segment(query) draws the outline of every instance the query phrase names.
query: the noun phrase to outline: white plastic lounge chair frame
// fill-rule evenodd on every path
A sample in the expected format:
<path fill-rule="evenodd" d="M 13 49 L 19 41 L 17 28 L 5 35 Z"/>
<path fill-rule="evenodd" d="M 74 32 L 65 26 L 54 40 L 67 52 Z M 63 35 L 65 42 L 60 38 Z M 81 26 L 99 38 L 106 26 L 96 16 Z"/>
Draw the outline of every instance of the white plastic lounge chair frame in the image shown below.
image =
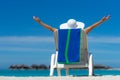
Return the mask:
<path fill-rule="evenodd" d="M 79 64 L 73 64 L 67 65 L 69 64 L 65 65 L 67 64 L 60 64 L 57 62 L 58 56 L 58 50 L 56 50 L 56 53 L 51 55 L 51 63 L 50 72 L 50 76 L 53 76 L 54 72 L 55 67 L 56 68 L 58 73 L 58 76 L 62 76 L 61 75 L 60 69 L 66 69 L 66 75 L 69 75 L 69 68 L 88 68 L 89 72 L 88 70 L 89 73 L 88 74 L 89 76 L 93 76 L 93 71 L 94 73 L 93 69 L 94 71 L 93 66 L 93 59 L 92 54 L 89 54 L 88 51 L 88 49 L 87 37 L 86 33 L 84 31 L 83 29 L 82 32 L 82 41 L 83 41 L 82 45 L 82 49 L 81 50 L 83 51 L 81 51 L 84 56 L 82 57 L 84 58 L 82 62 L 81 60 Z M 58 44 L 56 40 L 58 39 L 55 39 L 56 45 L 56 47 L 58 47 L 57 44 Z M 56 30 L 55 36 L 56 38 L 57 32 Z"/>

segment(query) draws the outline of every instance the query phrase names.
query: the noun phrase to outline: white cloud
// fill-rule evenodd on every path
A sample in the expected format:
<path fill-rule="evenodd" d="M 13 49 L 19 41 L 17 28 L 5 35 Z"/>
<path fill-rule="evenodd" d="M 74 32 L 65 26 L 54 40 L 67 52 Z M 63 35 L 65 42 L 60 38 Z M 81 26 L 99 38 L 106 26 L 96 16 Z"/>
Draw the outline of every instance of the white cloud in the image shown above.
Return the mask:
<path fill-rule="evenodd" d="M 54 41 L 53 37 L 48 37 L 34 36 L 6 36 L 4 37 L 0 37 L 0 51 L 52 51 L 51 48 L 52 47 L 54 47 L 53 44 L 54 46 Z M 50 45 L 52 46 L 50 48 L 46 46 L 50 46 Z"/>
<path fill-rule="evenodd" d="M 0 47 L 0 51 L 30 51 L 28 52 L 34 51 L 35 53 L 35 51 L 40 52 L 44 51 L 42 52 L 46 52 L 55 51 L 52 49 L 46 49 L 34 48 L 29 48 L 17 47 Z"/>
<path fill-rule="evenodd" d="M 32 36 L 19 36 L 21 37 L 17 36 L 10 36 L 6 37 L 0 37 L 0 41 L 4 41 L 2 40 L 9 41 L 26 41 L 33 42 L 38 41 L 36 42 L 43 41 L 53 41 L 52 37 L 46 37 Z"/>
<path fill-rule="evenodd" d="M 90 36 L 89 38 L 88 36 L 88 40 L 91 44 L 91 42 L 94 43 L 120 43 L 120 37 L 111 37 L 107 36 L 99 37 Z"/>
<path fill-rule="evenodd" d="M 50 49 L 54 49 L 50 47 L 54 47 L 54 37 L 50 37 L 46 36 L 48 37 L 38 36 L 3 36 L 5 37 L 0 37 L 0 52 L 1 50 L 16 51 L 49 51 Z M 113 43 L 117 44 L 115 43 L 119 44 L 120 42 L 120 37 L 106 37 L 108 36 L 98 37 L 91 36 L 89 37 L 88 38 L 89 43 Z"/>
<path fill-rule="evenodd" d="M 54 37 L 50 37 L 46 36 L 48 37 L 38 36 L 6 36 L 4 37 L 0 37 L 0 43 L 18 43 L 23 42 L 30 43 L 28 42 L 32 43 L 36 43 L 41 42 L 43 43 L 48 42 L 54 42 Z M 94 43 L 92 42 L 97 43 L 120 43 L 120 37 L 114 37 L 106 36 L 98 37 L 94 36 L 90 36 L 89 38 L 88 36 L 88 41 Z"/>
<path fill-rule="evenodd" d="M 0 43 L 18 43 L 22 42 L 26 43 L 24 42 L 29 43 L 29 42 L 32 43 L 45 42 L 53 42 L 54 41 L 53 37 L 46 37 L 32 36 L 7 36 L 3 37 L 0 37 Z"/>

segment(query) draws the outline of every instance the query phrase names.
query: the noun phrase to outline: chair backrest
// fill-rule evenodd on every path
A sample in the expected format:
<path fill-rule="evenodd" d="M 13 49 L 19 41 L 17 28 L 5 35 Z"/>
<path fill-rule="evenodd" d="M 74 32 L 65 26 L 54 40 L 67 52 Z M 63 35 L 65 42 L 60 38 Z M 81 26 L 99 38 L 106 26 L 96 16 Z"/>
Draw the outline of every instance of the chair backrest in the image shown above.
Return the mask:
<path fill-rule="evenodd" d="M 85 30 L 79 29 L 62 29 L 58 30 L 55 34 L 56 50 L 58 50 L 58 62 L 60 63 L 69 64 L 73 63 L 77 63 L 81 62 L 79 63 L 84 63 L 88 62 L 88 49 L 87 36 L 85 32 L 83 31 Z"/>

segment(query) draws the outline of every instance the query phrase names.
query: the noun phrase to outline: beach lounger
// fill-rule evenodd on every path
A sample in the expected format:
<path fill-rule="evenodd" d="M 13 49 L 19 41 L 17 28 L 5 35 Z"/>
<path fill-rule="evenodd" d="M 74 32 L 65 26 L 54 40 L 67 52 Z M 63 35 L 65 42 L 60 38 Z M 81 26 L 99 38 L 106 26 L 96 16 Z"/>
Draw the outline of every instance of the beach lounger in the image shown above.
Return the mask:
<path fill-rule="evenodd" d="M 50 72 L 50 76 L 53 76 L 54 72 L 54 69 L 57 69 L 58 75 L 59 76 L 61 76 L 61 74 L 60 70 L 62 69 L 66 69 L 66 75 L 69 75 L 69 70 L 70 68 L 74 69 L 83 68 L 87 68 L 89 70 L 88 73 L 89 71 L 88 75 L 91 76 L 93 75 L 93 62 L 92 53 L 91 55 L 88 51 L 88 47 L 87 36 L 84 30 L 80 29 L 59 29 L 59 30 L 55 32 L 55 37 L 56 49 L 56 53 L 51 55 L 51 61 Z"/>

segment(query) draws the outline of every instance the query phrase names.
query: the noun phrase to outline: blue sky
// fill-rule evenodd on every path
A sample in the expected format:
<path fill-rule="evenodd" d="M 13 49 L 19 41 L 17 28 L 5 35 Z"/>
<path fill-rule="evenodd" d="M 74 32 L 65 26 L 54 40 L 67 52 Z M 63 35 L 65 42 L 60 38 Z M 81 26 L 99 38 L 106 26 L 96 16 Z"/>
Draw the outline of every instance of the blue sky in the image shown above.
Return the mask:
<path fill-rule="evenodd" d="M 97 64 L 101 64 L 108 65 L 114 67 L 120 67 L 120 31 L 119 33 L 120 25 L 120 15 L 119 17 L 120 11 L 119 9 L 120 5 L 120 1 L 118 0 L 117 1 L 111 0 L 59 0 L 1 0 L 0 3 L 0 69 L 7 68 L 12 64 L 26 64 L 30 65 L 35 64 L 44 64 L 49 65 L 50 61 L 50 57 L 52 53 L 55 53 L 55 48 L 53 36 L 53 33 L 44 28 L 35 22 L 32 18 L 32 16 L 39 16 L 42 21 L 58 29 L 60 24 L 65 22 L 70 18 L 72 18 L 85 23 L 85 27 L 87 27 L 96 22 L 100 20 L 103 16 L 107 16 L 109 13 L 111 16 L 110 20 L 107 21 L 98 27 L 93 30 L 92 31 L 88 36 L 89 47 L 89 51 L 93 54 L 94 58 L 94 63 Z"/>

